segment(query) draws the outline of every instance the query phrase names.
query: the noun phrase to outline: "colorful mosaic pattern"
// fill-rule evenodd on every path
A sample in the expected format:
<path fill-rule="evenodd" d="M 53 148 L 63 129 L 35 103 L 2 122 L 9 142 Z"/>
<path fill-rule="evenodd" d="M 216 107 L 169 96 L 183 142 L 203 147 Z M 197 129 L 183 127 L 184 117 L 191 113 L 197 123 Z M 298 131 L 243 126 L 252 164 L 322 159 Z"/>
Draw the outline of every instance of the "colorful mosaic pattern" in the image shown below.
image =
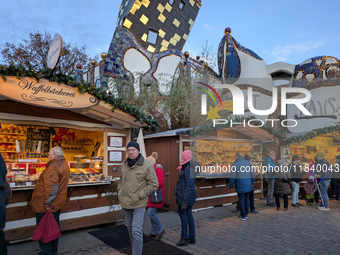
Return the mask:
<path fill-rule="evenodd" d="M 226 27 L 225 32 L 225 36 L 222 38 L 218 48 L 218 64 L 219 76 L 224 79 L 225 82 L 231 84 L 236 82 L 240 76 L 241 72 L 241 65 L 239 57 L 236 48 L 241 51 L 259 60 L 263 60 L 258 55 L 249 49 L 239 44 L 231 35 L 231 29 Z M 226 52 L 223 51 L 226 44 Z"/>
<path fill-rule="evenodd" d="M 120 9 L 117 23 L 117 27 L 124 27 L 130 30 L 135 35 L 141 46 L 151 52 L 162 52 L 171 49 L 182 50 L 183 47 L 193 26 L 195 20 L 201 5 L 200 1 L 192 0 L 176 0 L 172 1 L 166 0 L 151 1 L 147 0 L 123 0 Z M 148 39 L 150 31 L 155 34 L 156 38 L 155 42 L 150 42 Z"/>
<path fill-rule="evenodd" d="M 298 65 L 295 66 L 294 77 L 293 84 L 292 82 L 292 87 L 299 87 L 306 88 L 309 84 L 314 83 L 318 81 L 337 78 L 338 80 L 340 77 L 340 62 L 338 58 L 330 56 L 320 56 L 311 58 Z"/>
<path fill-rule="evenodd" d="M 141 52 L 150 61 L 151 69 L 143 76 L 153 77 L 151 78 L 155 80 L 152 75 L 156 70 L 158 62 L 161 58 L 174 54 L 178 56 L 182 56 L 182 52 L 177 50 L 169 50 L 162 52 L 156 53 L 152 53 L 143 48 L 139 43 L 133 34 L 128 30 L 124 28 L 117 27 L 115 33 L 111 42 L 110 46 L 105 63 L 103 72 L 116 79 L 123 79 L 129 81 L 133 80 L 134 78 L 132 74 L 125 70 L 123 63 L 125 51 L 131 48 L 133 48 Z M 107 85 L 107 81 L 103 79 L 103 88 L 106 89 Z"/>

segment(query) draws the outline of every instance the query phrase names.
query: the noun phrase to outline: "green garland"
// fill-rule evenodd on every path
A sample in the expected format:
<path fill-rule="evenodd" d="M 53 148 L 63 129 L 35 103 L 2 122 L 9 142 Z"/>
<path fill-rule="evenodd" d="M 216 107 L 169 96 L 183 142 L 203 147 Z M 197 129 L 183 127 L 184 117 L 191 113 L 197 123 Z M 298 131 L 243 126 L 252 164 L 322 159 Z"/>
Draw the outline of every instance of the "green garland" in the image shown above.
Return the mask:
<path fill-rule="evenodd" d="M 78 89 L 80 93 L 88 93 L 94 96 L 100 100 L 111 105 L 112 107 L 112 113 L 116 109 L 120 110 L 131 115 L 136 118 L 135 122 L 139 121 L 142 124 L 148 124 L 146 129 L 150 129 L 152 132 L 156 133 L 159 127 L 161 127 L 157 120 L 153 119 L 152 115 L 147 115 L 141 110 L 136 107 L 126 103 L 123 103 L 123 98 L 115 98 L 107 94 L 106 92 L 90 83 L 82 81 L 80 83 L 76 83 L 75 79 L 71 76 L 63 74 L 61 71 L 60 67 L 58 67 L 54 70 L 47 68 L 40 70 L 36 71 L 30 63 L 26 63 L 26 68 L 21 62 L 17 67 L 12 61 L 9 66 L 4 65 L 0 65 L 0 74 L 5 82 L 6 80 L 6 76 L 16 76 L 19 81 L 21 77 L 28 77 L 35 78 L 39 83 L 39 79 L 46 79 L 52 82 L 57 82 L 60 84 L 62 83 L 73 87 Z"/>
<path fill-rule="evenodd" d="M 307 140 L 312 139 L 317 136 L 322 134 L 326 134 L 334 132 L 340 132 L 340 125 L 326 127 L 317 129 L 310 132 L 304 135 L 293 136 L 289 138 L 284 134 L 277 131 L 271 126 L 267 124 L 260 126 L 262 122 L 258 121 L 259 122 L 252 122 L 252 126 L 258 126 L 272 135 L 279 140 L 281 145 L 288 145 L 292 143 L 300 143 Z M 196 127 L 193 128 L 185 132 L 187 134 L 191 136 L 203 135 L 204 133 L 215 130 L 219 130 L 230 127 L 230 120 L 226 124 L 213 127 L 213 123 Z M 247 122 L 252 119 L 256 119 L 253 116 L 244 118 L 245 117 L 241 117 L 237 116 L 233 119 L 233 122 L 243 122 L 244 120 Z"/>

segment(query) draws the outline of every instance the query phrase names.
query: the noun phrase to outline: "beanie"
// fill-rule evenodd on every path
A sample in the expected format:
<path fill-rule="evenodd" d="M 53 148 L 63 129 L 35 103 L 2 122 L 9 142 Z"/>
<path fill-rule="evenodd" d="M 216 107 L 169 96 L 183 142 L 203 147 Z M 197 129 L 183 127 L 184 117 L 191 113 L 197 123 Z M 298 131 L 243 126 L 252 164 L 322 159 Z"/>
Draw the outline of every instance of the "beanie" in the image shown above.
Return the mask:
<path fill-rule="evenodd" d="M 250 161 L 251 159 L 251 157 L 247 154 L 245 154 L 244 157 L 244 159 Z"/>
<path fill-rule="evenodd" d="M 268 150 L 268 156 L 272 155 L 274 152 L 275 154 L 275 152 L 269 149 Z"/>
<path fill-rule="evenodd" d="M 322 157 L 323 158 L 324 157 L 324 153 L 320 152 L 318 152 L 317 151 L 316 156 Z"/>
<path fill-rule="evenodd" d="M 145 159 L 149 161 L 154 165 L 155 164 L 157 159 L 158 159 L 158 153 L 156 152 L 152 152 L 152 154 Z"/>
<path fill-rule="evenodd" d="M 140 151 L 140 147 L 138 143 L 134 141 L 132 141 L 128 143 L 127 148 L 132 147 L 136 148 L 139 152 Z"/>

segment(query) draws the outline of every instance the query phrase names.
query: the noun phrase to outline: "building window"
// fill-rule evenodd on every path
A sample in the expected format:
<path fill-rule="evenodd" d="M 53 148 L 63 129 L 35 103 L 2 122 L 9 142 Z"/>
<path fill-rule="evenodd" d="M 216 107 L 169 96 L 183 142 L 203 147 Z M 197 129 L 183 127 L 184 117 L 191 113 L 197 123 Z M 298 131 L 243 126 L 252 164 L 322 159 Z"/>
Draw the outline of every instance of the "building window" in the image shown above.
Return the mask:
<path fill-rule="evenodd" d="M 153 30 L 149 30 L 148 36 L 147 38 L 147 42 L 152 44 L 156 44 L 156 42 L 158 34 L 157 32 Z"/>
<path fill-rule="evenodd" d="M 184 2 L 182 0 L 179 5 L 179 9 L 182 10 L 184 9 Z"/>
<path fill-rule="evenodd" d="M 169 4 L 172 5 L 173 5 L 174 1 L 175 0 L 169 0 Z"/>

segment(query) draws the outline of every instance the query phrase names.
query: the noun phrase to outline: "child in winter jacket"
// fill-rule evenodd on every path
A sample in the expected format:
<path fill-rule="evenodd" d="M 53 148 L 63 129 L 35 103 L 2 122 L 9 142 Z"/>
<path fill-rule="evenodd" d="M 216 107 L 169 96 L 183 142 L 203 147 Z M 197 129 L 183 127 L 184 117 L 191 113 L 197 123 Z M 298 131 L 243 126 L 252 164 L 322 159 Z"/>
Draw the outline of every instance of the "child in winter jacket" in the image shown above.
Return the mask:
<path fill-rule="evenodd" d="M 314 181 L 314 177 L 310 175 L 307 181 L 304 185 L 304 187 L 306 194 L 306 199 L 307 205 L 314 205 L 314 200 L 315 198 L 314 193 L 316 192 L 317 188 L 316 183 Z"/>

